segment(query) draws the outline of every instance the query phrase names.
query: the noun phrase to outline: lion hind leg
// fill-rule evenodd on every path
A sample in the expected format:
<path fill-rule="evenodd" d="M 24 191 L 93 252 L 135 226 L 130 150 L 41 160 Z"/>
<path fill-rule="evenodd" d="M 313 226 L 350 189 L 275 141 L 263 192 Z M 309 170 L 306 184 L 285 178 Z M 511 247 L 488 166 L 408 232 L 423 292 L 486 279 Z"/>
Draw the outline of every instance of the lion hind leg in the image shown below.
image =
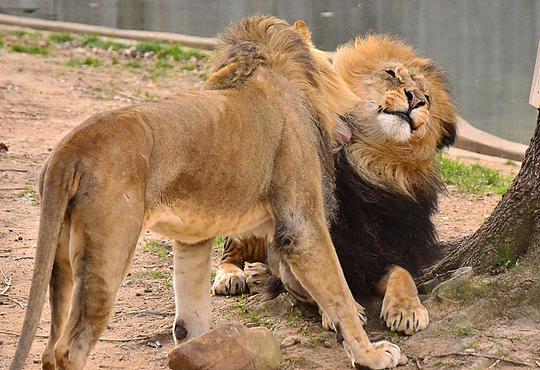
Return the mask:
<path fill-rule="evenodd" d="M 105 329 L 111 312 L 116 294 L 130 266 L 141 229 L 144 210 L 142 202 L 136 202 L 125 198 L 125 203 L 117 202 L 116 206 L 104 211 L 99 202 L 92 199 L 86 199 L 83 204 L 75 204 L 71 217 L 71 227 L 69 249 L 70 260 L 73 273 L 73 287 L 68 318 L 54 349 L 57 369 L 83 369 L 90 352 Z"/>
<path fill-rule="evenodd" d="M 42 366 L 44 370 L 52 370 L 56 369 L 56 363 L 54 349 L 56 343 L 61 333 L 67 319 L 73 284 L 72 275 L 72 271 L 69 259 L 70 220 L 67 217 L 62 226 L 57 249 L 50 282 L 50 294 L 51 320 L 50 335 L 45 349 L 42 355 Z"/>
<path fill-rule="evenodd" d="M 412 277 L 408 271 L 398 266 L 394 266 L 378 285 L 378 289 L 384 296 L 383 302 L 380 315 L 386 325 L 390 330 L 403 333 L 407 335 L 411 335 L 426 328 L 429 323 L 429 314 L 426 308 L 421 304 L 416 286 Z"/>
<path fill-rule="evenodd" d="M 173 249 L 173 255 L 174 277 L 173 282 L 175 294 L 176 312 L 173 328 L 173 336 L 176 344 L 184 340 L 195 337 L 204 333 L 210 329 L 210 286 L 211 254 L 213 239 L 196 244 L 192 245 L 185 244 L 175 241 Z"/>

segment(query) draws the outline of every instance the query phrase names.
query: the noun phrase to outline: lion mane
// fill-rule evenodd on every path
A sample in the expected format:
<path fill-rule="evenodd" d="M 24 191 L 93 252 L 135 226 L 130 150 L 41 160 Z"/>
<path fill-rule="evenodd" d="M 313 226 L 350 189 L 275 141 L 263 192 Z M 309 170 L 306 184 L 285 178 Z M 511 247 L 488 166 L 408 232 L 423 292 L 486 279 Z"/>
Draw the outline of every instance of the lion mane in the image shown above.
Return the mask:
<path fill-rule="evenodd" d="M 438 258 L 437 235 L 432 217 L 437 208 L 437 197 L 445 189 L 437 167 L 436 155 L 442 149 L 452 144 L 456 136 L 456 112 L 449 93 L 444 73 L 428 59 L 418 56 L 411 47 L 401 41 L 385 35 L 370 35 L 338 49 L 334 61 L 336 70 L 362 102 L 358 109 L 348 115 L 353 132 L 351 143 L 336 157 L 336 195 L 338 202 L 337 221 L 331 226 L 331 235 L 345 275 L 352 292 L 357 298 L 376 292 L 378 283 L 391 266 L 397 265 L 405 268 L 414 275 L 418 275 L 424 267 Z M 427 98 L 426 106 L 428 117 L 420 128 L 412 132 L 409 140 L 402 142 L 391 140 L 386 136 L 373 134 L 376 115 L 368 113 L 375 101 L 383 107 L 390 98 L 394 99 L 395 95 L 387 95 L 395 84 L 389 83 L 389 88 L 380 87 L 386 77 L 380 75 L 388 72 L 390 68 L 399 80 L 404 84 L 409 75 L 414 86 L 419 86 Z M 402 93 L 400 85 L 398 81 L 396 91 Z M 371 86 L 378 83 L 378 89 Z"/>

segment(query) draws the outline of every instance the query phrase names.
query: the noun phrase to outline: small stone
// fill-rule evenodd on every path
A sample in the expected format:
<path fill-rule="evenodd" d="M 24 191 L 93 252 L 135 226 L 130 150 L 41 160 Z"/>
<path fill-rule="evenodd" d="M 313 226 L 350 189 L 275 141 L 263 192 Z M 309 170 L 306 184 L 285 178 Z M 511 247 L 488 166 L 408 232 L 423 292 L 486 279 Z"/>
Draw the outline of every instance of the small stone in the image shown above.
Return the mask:
<path fill-rule="evenodd" d="M 287 348 L 293 346 L 301 341 L 300 340 L 297 336 L 289 336 L 282 340 L 282 341 L 280 345 L 281 348 Z"/>
<path fill-rule="evenodd" d="M 257 370 L 278 370 L 282 359 L 282 355 L 278 344 L 269 329 L 262 327 L 250 328 L 240 325 L 226 325 L 212 330 L 198 337 L 193 338 L 179 345 L 169 353 L 169 365 L 172 370 L 197 370 L 201 369 L 214 370 L 234 369 Z"/>
<path fill-rule="evenodd" d="M 329 348 L 333 345 L 328 341 L 325 341 L 324 343 L 324 347 Z"/>

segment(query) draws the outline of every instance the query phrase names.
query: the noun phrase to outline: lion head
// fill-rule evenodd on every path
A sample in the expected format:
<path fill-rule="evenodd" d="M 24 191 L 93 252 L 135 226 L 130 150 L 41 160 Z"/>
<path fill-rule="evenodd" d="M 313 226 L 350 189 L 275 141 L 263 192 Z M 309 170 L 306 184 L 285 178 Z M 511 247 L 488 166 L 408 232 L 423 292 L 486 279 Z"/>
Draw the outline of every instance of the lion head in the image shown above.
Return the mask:
<path fill-rule="evenodd" d="M 455 141 L 457 114 L 448 90 L 444 73 L 429 60 L 416 54 L 412 48 L 401 41 L 388 36 L 371 35 L 339 48 L 334 59 L 335 69 L 359 99 L 360 103 L 353 113 L 354 118 L 352 126 L 353 134 L 351 143 L 346 149 L 348 158 L 365 178 L 386 188 L 390 188 L 406 195 L 415 197 L 418 190 L 435 187 L 440 188 L 441 184 L 437 171 L 435 156 L 439 150 L 450 145 Z"/>

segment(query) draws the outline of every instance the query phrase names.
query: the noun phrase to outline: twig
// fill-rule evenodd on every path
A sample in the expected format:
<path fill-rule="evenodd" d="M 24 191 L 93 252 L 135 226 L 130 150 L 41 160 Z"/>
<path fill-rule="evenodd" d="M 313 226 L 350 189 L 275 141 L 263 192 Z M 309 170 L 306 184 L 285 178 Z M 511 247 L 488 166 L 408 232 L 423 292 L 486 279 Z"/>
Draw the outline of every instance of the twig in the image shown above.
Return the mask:
<path fill-rule="evenodd" d="M 10 191 L 21 190 L 25 190 L 28 188 L 26 187 L 7 187 L 3 188 L 0 188 L 0 191 Z"/>
<path fill-rule="evenodd" d="M 422 367 L 418 359 L 415 359 L 415 364 L 418 370 L 422 370 Z"/>
<path fill-rule="evenodd" d="M 535 363 L 540 369 L 540 362 L 539 361 L 535 361 Z"/>
<path fill-rule="evenodd" d="M 170 312 L 164 311 L 143 310 L 141 310 L 143 311 L 134 311 L 126 312 L 126 314 L 136 316 L 162 316 L 164 317 L 173 316 L 175 312 L 169 311 Z"/>
<path fill-rule="evenodd" d="M 24 309 L 24 305 L 19 301 L 6 294 L 0 294 L 0 296 L 4 297 L 9 300 L 10 300 L 15 303 L 19 305 L 22 309 Z"/>
<path fill-rule="evenodd" d="M 4 282 L 5 286 L 1 293 L 0 294 L 1 295 L 6 295 L 5 293 L 8 291 L 11 286 L 12 279 L 11 275 L 9 279 L 9 280 L 6 281 L 4 278 Z"/>
<path fill-rule="evenodd" d="M 493 368 L 499 363 L 500 363 L 501 359 L 497 359 L 493 364 L 488 367 L 488 369 Z"/>
<path fill-rule="evenodd" d="M 130 338 L 101 338 L 98 340 L 105 342 L 125 342 L 136 341 L 147 340 L 155 336 L 153 335 L 149 335 L 145 336 L 141 336 Z M 11 331 L 0 329 L 0 333 L 2 334 L 14 336 L 19 337 L 20 335 L 19 333 Z M 36 334 L 35 337 L 47 339 L 50 337 L 47 335 L 40 334 Z"/>
<path fill-rule="evenodd" d="M 32 256 L 19 256 L 21 257 L 16 257 L 15 259 L 16 261 L 26 259 L 34 259 L 34 257 Z"/>
<path fill-rule="evenodd" d="M 500 357 L 488 355 L 483 355 L 474 353 L 454 352 L 449 352 L 451 353 L 447 353 L 436 355 L 430 355 L 430 357 L 439 357 L 460 356 L 467 356 L 483 358 L 502 361 L 503 362 L 505 362 L 520 366 L 524 366 L 531 367 L 531 365 L 527 363 L 513 360 L 507 359 L 503 357 Z"/>
<path fill-rule="evenodd" d="M 22 169 L 6 168 L 0 168 L 0 172 L 28 172 L 28 170 Z"/>

